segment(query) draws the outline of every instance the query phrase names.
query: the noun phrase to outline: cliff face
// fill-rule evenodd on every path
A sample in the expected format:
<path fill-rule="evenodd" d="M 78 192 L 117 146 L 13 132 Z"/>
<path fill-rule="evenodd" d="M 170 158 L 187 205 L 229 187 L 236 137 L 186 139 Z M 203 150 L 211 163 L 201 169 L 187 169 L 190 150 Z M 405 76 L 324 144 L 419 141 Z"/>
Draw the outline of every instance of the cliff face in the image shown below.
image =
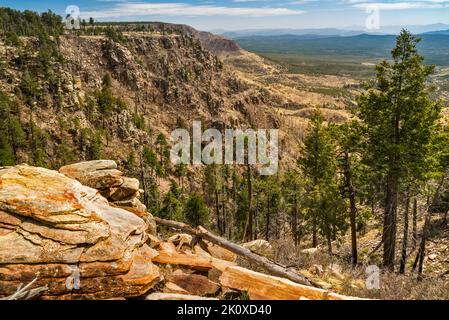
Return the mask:
<path fill-rule="evenodd" d="M 167 30 L 191 37 L 196 39 L 200 42 L 202 47 L 209 52 L 215 55 L 220 56 L 227 53 L 231 53 L 238 54 L 242 50 L 238 44 L 232 40 L 224 37 L 207 32 L 197 30 L 187 25 L 181 24 L 172 24 L 153 22 L 148 23 L 132 24 L 128 24 L 127 28 L 138 30 L 140 28 L 144 27 L 160 33 L 166 32 Z"/>
<path fill-rule="evenodd" d="M 124 34 L 124 41 L 116 41 L 100 36 L 86 36 L 64 35 L 59 40 L 57 50 L 62 59 L 58 59 L 55 54 L 44 57 L 41 43 L 33 38 L 22 38 L 23 46 L 13 47 L 0 43 L 0 56 L 4 67 L 0 75 L 0 89 L 7 94 L 16 106 L 16 113 L 28 138 L 34 135 L 32 123 L 46 139 L 42 148 L 46 154 L 44 164 L 50 167 L 57 167 L 67 162 L 58 162 L 61 145 L 73 151 L 72 160 L 90 159 L 88 147 L 100 140 L 106 157 L 122 159 L 137 145 L 154 140 L 154 136 L 160 132 L 167 136 L 181 118 L 187 125 L 194 119 L 203 121 L 205 126 L 224 127 L 260 127 L 271 128 L 279 126 L 271 107 L 274 103 L 267 92 L 262 88 L 248 83 L 238 78 L 230 68 L 202 46 L 206 44 L 214 51 L 238 49 L 226 44 L 228 40 L 213 41 L 211 34 L 205 35 L 188 28 L 184 32 L 165 35 L 155 32 L 129 32 Z M 102 109 L 102 91 L 105 74 L 111 75 L 110 90 L 114 99 L 108 110 Z M 24 148 L 19 148 L 16 153 L 18 162 L 30 162 L 32 155 Z M 44 67 L 40 63 L 45 59 Z"/>

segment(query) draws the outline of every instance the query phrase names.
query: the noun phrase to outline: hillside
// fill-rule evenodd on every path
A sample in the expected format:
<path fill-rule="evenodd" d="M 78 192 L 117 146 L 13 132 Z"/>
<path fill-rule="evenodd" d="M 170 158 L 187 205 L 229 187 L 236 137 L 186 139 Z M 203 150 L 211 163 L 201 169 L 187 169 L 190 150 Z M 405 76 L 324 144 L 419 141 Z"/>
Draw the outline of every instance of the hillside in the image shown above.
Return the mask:
<path fill-rule="evenodd" d="M 0 88 L 16 106 L 18 118 L 27 137 L 31 137 L 30 124 L 31 118 L 45 137 L 45 148 L 44 162 L 51 167 L 56 165 L 58 148 L 63 144 L 70 150 L 71 158 L 89 159 L 86 146 L 78 147 L 84 133 L 89 132 L 86 143 L 91 144 L 96 136 L 101 136 L 103 155 L 122 159 L 129 154 L 131 148 L 143 141 L 152 141 L 148 131 L 167 134 L 174 128 L 178 118 L 187 123 L 195 118 L 217 127 L 232 126 L 250 127 L 255 126 L 269 127 L 276 126 L 276 119 L 269 109 L 270 98 L 265 91 L 240 79 L 218 59 L 203 48 L 197 40 L 188 35 L 128 32 L 123 37 L 123 43 L 116 42 L 104 36 L 86 36 L 66 35 L 60 36 L 56 49 L 62 58 L 58 62 L 55 56 L 41 57 L 44 49 L 40 41 L 32 37 L 22 37 L 20 46 L 10 46 L 2 42 L 0 52 L 3 66 L 0 81 Z M 18 148 L 17 153 L 17 162 L 33 162 L 32 155 L 23 148 Z M 106 90 L 102 79 L 108 74 L 112 78 Z M 101 92 L 112 93 L 105 98 L 110 105 L 103 105 Z M 47 59 L 44 63 L 40 58 Z"/>

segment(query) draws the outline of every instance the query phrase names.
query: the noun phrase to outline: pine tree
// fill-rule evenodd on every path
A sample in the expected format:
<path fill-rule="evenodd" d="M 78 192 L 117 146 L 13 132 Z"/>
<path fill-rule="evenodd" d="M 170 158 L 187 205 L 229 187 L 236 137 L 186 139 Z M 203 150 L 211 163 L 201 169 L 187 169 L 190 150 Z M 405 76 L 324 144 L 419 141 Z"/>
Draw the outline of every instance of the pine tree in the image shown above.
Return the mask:
<path fill-rule="evenodd" d="M 5 43 L 8 45 L 17 47 L 21 45 L 21 42 L 16 32 L 12 31 L 10 31 L 6 33 L 5 38 Z"/>
<path fill-rule="evenodd" d="M 11 145 L 6 137 L 2 135 L 1 137 L 0 135 L 0 166 L 10 166 L 15 165 L 15 159 L 13 150 Z"/>
<path fill-rule="evenodd" d="M 110 75 L 106 74 L 103 78 L 102 85 L 102 89 L 98 92 L 97 93 L 97 103 L 104 122 L 105 117 L 112 111 L 115 105 L 116 101 L 113 95 L 111 87 L 112 85 L 112 79 Z"/>
<path fill-rule="evenodd" d="M 365 140 L 364 161 L 370 166 L 372 171 L 377 173 L 383 183 L 385 196 L 384 201 L 383 244 L 384 248 L 383 261 L 383 266 L 393 271 L 396 247 L 398 196 L 401 188 L 407 180 L 412 178 L 423 179 L 428 172 L 433 172 L 432 167 L 434 163 L 432 142 L 437 130 L 437 125 L 441 112 L 441 105 L 431 99 L 430 95 L 432 91 L 426 82 L 428 78 L 434 71 L 434 67 L 423 65 L 423 57 L 418 54 L 416 47 L 419 40 L 404 29 L 397 38 L 396 46 L 392 51 L 392 63 L 385 61 L 376 66 L 377 75 L 375 84 L 368 88 L 367 92 L 359 97 L 357 115 L 362 122 L 363 136 Z"/>
<path fill-rule="evenodd" d="M 71 147 L 64 141 L 62 143 L 57 146 L 56 155 L 57 160 L 56 163 L 55 168 L 59 168 L 63 166 L 71 163 L 75 161 L 76 159 L 75 155 Z"/>
<path fill-rule="evenodd" d="M 159 162 L 158 162 L 156 153 L 152 150 L 147 147 L 144 147 L 143 152 L 143 158 L 146 166 L 147 165 L 150 169 L 150 175 L 153 176 L 158 176 L 162 169 L 161 168 Z"/>
<path fill-rule="evenodd" d="M 159 162 L 160 172 L 159 176 L 165 176 L 166 173 L 169 166 L 170 151 L 168 147 L 168 143 L 165 137 L 161 132 L 157 137 L 156 139 L 156 143 L 157 151 L 159 158 Z"/>
<path fill-rule="evenodd" d="M 90 132 L 91 135 L 89 143 L 87 147 L 87 158 L 90 160 L 96 160 L 101 159 L 102 155 L 102 150 L 103 148 L 101 136 L 100 134 L 95 132 Z"/>
<path fill-rule="evenodd" d="M 184 220 L 182 208 L 182 195 L 181 191 L 178 187 L 175 182 L 172 182 L 170 189 L 165 196 L 162 202 L 162 207 L 160 211 L 159 216 L 165 219 L 173 220 L 182 222 Z"/>
<path fill-rule="evenodd" d="M 207 207 L 203 198 L 200 194 L 196 193 L 192 193 L 188 198 L 184 210 L 184 214 L 186 219 L 193 227 L 197 227 L 203 225 L 207 223 L 209 219 L 209 212 Z"/>
<path fill-rule="evenodd" d="M 124 165 L 127 175 L 132 176 L 134 176 L 136 173 L 136 162 L 135 153 L 131 150 L 127 157 L 127 158 Z"/>
<path fill-rule="evenodd" d="M 352 262 L 353 266 L 357 265 L 358 260 L 357 243 L 357 213 L 358 211 L 356 202 L 359 197 L 356 193 L 357 188 L 361 183 L 361 171 L 360 154 L 361 148 L 359 136 L 359 128 L 358 123 L 354 122 L 336 126 L 334 132 L 338 142 L 337 155 L 338 167 L 342 177 L 340 185 L 341 192 L 344 199 L 348 199 L 349 203 L 349 212 L 351 236 Z"/>
<path fill-rule="evenodd" d="M 325 125 L 321 113 L 317 110 L 312 117 L 311 122 L 304 144 L 303 153 L 299 160 L 299 164 L 309 184 L 307 194 L 308 194 L 306 204 L 308 215 L 312 225 L 312 246 L 317 247 L 317 235 L 318 231 L 326 238 L 328 246 L 329 252 L 332 253 L 332 241 L 340 231 L 345 231 L 345 202 L 341 200 L 336 180 L 337 165 L 336 160 L 336 147 L 330 135 L 330 131 Z"/>
<path fill-rule="evenodd" d="M 5 93 L 0 91 L 0 165 L 14 165 L 17 161 L 17 155 L 18 149 L 25 146 L 26 139 L 25 134 L 16 113 L 16 106 Z"/>
<path fill-rule="evenodd" d="M 258 185 L 259 191 L 262 195 L 259 200 L 263 204 L 264 210 L 264 236 L 266 241 L 270 241 L 271 228 L 274 224 L 276 227 L 275 231 L 277 231 L 278 226 L 273 223 L 279 212 L 281 201 L 281 192 L 279 182 L 277 176 L 266 176 L 260 178 Z M 274 232 L 275 236 L 278 233 Z"/>
<path fill-rule="evenodd" d="M 182 188 L 184 187 L 184 182 L 183 184 L 184 177 L 186 177 L 188 171 L 187 170 L 187 165 L 183 163 L 180 163 L 174 167 L 174 171 L 173 174 L 177 179 L 178 177 L 178 183 L 181 189 Z"/>
<path fill-rule="evenodd" d="M 23 95 L 24 95 L 25 101 L 30 107 L 34 107 L 34 105 L 39 99 L 41 95 L 39 84 L 34 74 L 26 70 L 22 78 L 22 82 L 20 86 L 20 89 Z"/>
<path fill-rule="evenodd" d="M 150 212 L 160 212 L 160 195 L 158 187 L 156 180 L 153 176 L 148 176 L 145 183 L 147 191 L 146 203 L 145 204 Z"/>
<path fill-rule="evenodd" d="M 303 231 L 300 226 L 303 219 L 301 197 L 304 192 L 304 187 L 302 178 L 297 170 L 292 169 L 285 173 L 284 178 L 282 182 L 284 197 L 287 203 L 290 208 L 289 212 L 291 224 L 291 230 L 295 246 L 298 246 L 300 244 L 301 238 Z"/>

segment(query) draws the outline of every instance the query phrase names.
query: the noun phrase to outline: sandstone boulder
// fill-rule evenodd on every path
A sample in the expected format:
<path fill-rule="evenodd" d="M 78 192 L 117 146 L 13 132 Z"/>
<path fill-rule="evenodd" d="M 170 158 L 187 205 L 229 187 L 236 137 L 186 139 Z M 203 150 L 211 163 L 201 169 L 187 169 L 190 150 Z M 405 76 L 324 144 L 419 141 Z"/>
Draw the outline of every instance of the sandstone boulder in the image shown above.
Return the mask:
<path fill-rule="evenodd" d="M 175 284 L 188 292 L 188 293 L 193 295 L 208 296 L 216 294 L 219 289 L 220 288 L 218 284 L 210 280 L 206 277 L 198 274 L 191 274 L 185 273 L 180 270 L 178 270 L 168 277 L 169 281 Z"/>
<path fill-rule="evenodd" d="M 117 187 L 117 188 L 123 184 L 124 180 L 122 176 L 122 172 L 118 170 L 114 169 L 107 169 L 109 170 L 104 170 L 86 173 L 79 181 L 85 185 L 99 190 L 103 190 L 109 188 Z"/>
<path fill-rule="evenodd" d="M 319 253 L 319 249 L 317 248 L 309 248 L 301 250 L 301 253 L 307 255 L 314 255 L 318 253 Z"/>
<path fill-rule="evenodd" d="M 141 190 L 139 186 L 139 179 L 124 177 L 122 172 L 118 170 L 116 162 L 111 160 L 95 160 L 68 165 L 60 168 L 59 172 L 69 177 L 77 180 L 84 185 L 97 189 L 101 195 L 109 201 L 109 203 L 118 208 L 132 212 L 144 220 L 148 226 L 148 233 L 156 234 L 156 226 L 152 215 L 148 213 L 146 207 L 139 199 L 141 194 Z"/>
<path fill-rule="evenodd" d="M 245 248 L 246 248 L 255 253 L 263 256 L 270 257 L 273 255 L 273 249 L 271 245 L 268 241 L 260 239 L 245 243 L 241 245 Z"/>
<path fill-rule="evenodd" d="M 168 241 L 171 242 L 177 246 L 177 249 L 179 252 L 183 245 L 185 245 L 189 246 L 192 242 L 192 236 L 187 234 L 176 234 L 169 238 Z"/>
<path fill-rule="evenodd" d="M 207 248 L 210 254 L 215 258 L 227 261 L 234 262 L 237 260 L 237 255 L 234 253 L 217 245 L 207 242 Z"/>
<path fill-rule="evenodd" d="M 146 206 L 141 203 L 139 199 L 135 198 L 129 198 L 131 199 L 127 199 L 119 201 L 116 201 L 110 202 L 119 207 L 127 207 L 134 208 L 142 212 L 146 212 L 147 210 Z"/>
<path fill-rule="evenodd" d="M 167 282 L 162 290 L 165 293 L 183 294 L 188 294 L 186 295 L 190 294 L 185 290 L 177 285 L 171 282 Z"/>
<path fill-rule="evenodd" d="M 115 161 L 111 160 L 95 160 L 93 161 L 82 162 L 65 166 L 60 168 L 59 172 L 71 178 L 78 180 L 82 179 L 88 173 L 105 170 L 112 170 L 117 169 L 117 165 Z"/>
<path fill-rule="evenodd" d="M 110 198 L 115 201 L 119 201 L 128 197 L 135 195 L 139 196 L 140 195 L 139 190 L 139 180 L 132 178 L 123 177 L 123 183 L 118 187 L 117 187 L 111 195 Z"/>
<path fill-rule="evenodd" d="M 109 298 L 138 296 L 144 294 L 160 279 L 158 268 L 152 264 L 150 248 L 145 243 L 148 238 L 146 231 L 148 227 L 145 221 L 132 212 L 110 206 L 107 200 L 98 194 L 97 190 L 83 185 L 79 182 L 55 171 L 23 165 L 0 169 L 0 297 L 12 294 L 21 283 L 27 283 L 39 275 L 37 286 L 48 284 L 49 288 L 44 294 L 46 299 L 99 298 L 104 299 Z M 99 162 L 89 166 L 113 171 L 111 162 Z M 75 173 L 76 169 L 70 169 L 70 173 Z"/>

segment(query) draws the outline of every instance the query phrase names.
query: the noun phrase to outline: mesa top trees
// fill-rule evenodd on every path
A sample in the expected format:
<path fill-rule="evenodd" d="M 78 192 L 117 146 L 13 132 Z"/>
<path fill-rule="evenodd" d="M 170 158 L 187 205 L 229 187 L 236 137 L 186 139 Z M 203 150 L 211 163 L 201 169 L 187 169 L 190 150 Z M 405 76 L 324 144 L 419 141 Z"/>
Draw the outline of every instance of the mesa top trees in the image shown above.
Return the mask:
<path fill-rule="evenodd" d="M 358 102 L 359 107 L 356 114 L 362 122 L 362 130 L 364 149 L 364 160 L 373 172 L 377 172 L 384 190 L 383 252 L 383 265 L 390 270 L 394 270 L 395 247 L 397 228 L 398 194 L 412 181 L 426 180 L 436 167 L 438 153 L 435 149 L 437 144 L 433 143 L 439 133 L 439 121 L 441 117 L 441 104 L 431 98 L 432 89 L 427 83 L 428 77 L 433 73 L 434 68 L 423 64 L 424 58 L 418 54 L 416 47 L 419 40 L 406 30 L 402 30 L 397 39 L 396 46 L 392 51 L 392 62 L 383 61 L 376 67 L 377 75 L 374 83 L 369 87 L 367 92 L 359 97 Z"/>

